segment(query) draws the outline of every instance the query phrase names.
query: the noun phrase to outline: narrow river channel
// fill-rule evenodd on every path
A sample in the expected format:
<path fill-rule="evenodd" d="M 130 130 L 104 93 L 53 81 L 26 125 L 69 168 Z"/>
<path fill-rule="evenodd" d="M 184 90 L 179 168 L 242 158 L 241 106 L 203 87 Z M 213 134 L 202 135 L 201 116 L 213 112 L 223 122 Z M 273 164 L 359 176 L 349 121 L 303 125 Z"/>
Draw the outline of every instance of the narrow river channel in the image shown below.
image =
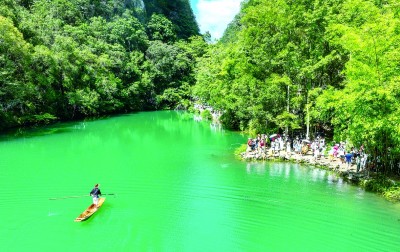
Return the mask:
<path fill-rule="evenodd" d="M 366 192 L 343 181 L 327 171 L 291 163 L 248 163 L 236 160 L 233 154 L 235 148 L 246 141 L 246 136 L 214 127 L 208 122 L 195 122 L 190 114 L 170 111 L 123 115 L 98 120 L 66 123 L 30 131 L 15 136 L 11 134 L 0 137 L 0 251 L 231 251 L 400 251 L 400 204 L 388 202 L 376 194 Z M 106 196 L 105 204 L 87 221 L 78 223 L 73 220 L 91 204 L 90 191 L 97 182 Z"/>

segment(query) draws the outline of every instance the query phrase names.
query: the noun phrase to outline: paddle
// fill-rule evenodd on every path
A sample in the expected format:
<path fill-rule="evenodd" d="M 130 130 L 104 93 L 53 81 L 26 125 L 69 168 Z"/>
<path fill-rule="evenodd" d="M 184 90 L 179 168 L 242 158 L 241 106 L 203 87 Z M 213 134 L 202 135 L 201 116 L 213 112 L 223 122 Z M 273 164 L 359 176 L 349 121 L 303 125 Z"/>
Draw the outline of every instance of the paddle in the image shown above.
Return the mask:
<path fill-rule="evenodd" d="M 64 199 L 75 198 L 90 197 L 90 195 L 83 195 L 79 196 L 69 196 L 54 198 L 49 198 L 49 200 L 57 200 Z M 102 196 L 105 195 L 115 195 L 114 193 L 111 193 L 107 194 L 102 194 Z"/>

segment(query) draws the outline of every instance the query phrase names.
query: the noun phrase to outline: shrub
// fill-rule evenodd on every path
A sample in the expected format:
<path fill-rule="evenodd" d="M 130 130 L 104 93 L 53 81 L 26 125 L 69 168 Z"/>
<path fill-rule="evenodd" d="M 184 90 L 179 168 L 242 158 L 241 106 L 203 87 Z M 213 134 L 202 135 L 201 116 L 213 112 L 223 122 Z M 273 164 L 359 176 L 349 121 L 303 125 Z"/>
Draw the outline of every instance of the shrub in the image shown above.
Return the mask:
<path fill-rule="evenodd" d="M 247 144 L 243 144 L 241 145 L 237 148 L 235 149 L 234 153 L 236 156 L 240 156 L 242 154 L 240 153 L 246 152 L 247 148 Z"/>
<path fill-rule="evenodd" d="M 212 115 L 210 111 L 206 109 L 207 110 L 203 110 L 201 113 L 201 117 L 206 120 L 212 120 Z"/>

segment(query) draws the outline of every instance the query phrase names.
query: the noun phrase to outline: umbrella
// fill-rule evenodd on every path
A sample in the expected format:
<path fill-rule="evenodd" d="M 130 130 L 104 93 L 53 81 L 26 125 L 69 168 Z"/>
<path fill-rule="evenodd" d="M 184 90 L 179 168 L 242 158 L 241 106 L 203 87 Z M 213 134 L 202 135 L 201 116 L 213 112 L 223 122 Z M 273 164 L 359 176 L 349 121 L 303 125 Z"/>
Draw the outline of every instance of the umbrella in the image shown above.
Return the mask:
<path fill-rule="evenodd" d="M 273 134 L 269 136 L 269 138 L 273 138 L 277 136 L 277 134 Z"/>
<path fill-rule="evenodd" d="M 310 143 L 310 141 L 305 139 L 301 141 L 305 142 L 303 143 Z"/>

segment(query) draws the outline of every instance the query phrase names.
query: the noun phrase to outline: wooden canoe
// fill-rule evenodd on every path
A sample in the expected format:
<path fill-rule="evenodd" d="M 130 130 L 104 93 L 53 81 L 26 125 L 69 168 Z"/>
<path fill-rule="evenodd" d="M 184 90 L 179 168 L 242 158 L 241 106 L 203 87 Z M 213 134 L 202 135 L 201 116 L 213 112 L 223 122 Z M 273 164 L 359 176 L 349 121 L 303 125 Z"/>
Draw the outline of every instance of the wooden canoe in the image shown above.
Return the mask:
<path fill-rule="evenodd" d="M 81 222 L 86 220 L 90 217 L 101 207 L 105 200 L 105 198 L 99 198 L 98 204 L 97 208 L 94 204 L 92 204 L 81 214 L 73 221 L 77 222 Z"/>

